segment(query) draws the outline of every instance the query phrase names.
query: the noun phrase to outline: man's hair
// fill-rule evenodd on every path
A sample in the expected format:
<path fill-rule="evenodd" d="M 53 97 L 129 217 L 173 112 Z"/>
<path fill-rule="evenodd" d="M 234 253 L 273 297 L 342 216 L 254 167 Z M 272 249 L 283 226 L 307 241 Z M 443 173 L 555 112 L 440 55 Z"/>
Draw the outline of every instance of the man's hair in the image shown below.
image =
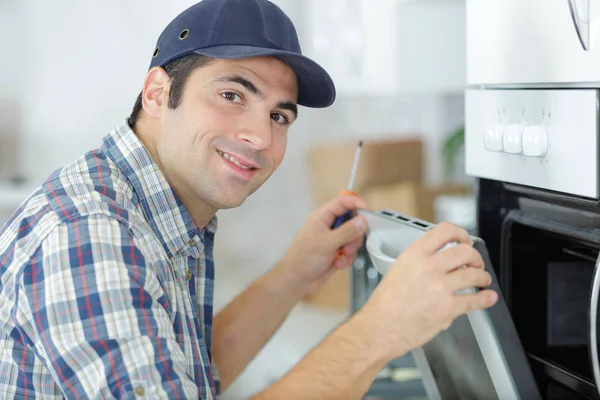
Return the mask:
<path fill-rule="evenodd" d="M 196 69 L 210 63 L 213 59 L 206 56 L 200 55 L 194 53 L 175 60 L 168 63 L 163 67 L 171 81 L 171 85 L 168 102 L 168 107 L 174 109 L 179 106 L 185 85 L 191 73 Z M 131 114 L 128 120 L 129 126 L 133 128 L 140 116 L 142 109 L 142 91 L 137 98 Z"/>

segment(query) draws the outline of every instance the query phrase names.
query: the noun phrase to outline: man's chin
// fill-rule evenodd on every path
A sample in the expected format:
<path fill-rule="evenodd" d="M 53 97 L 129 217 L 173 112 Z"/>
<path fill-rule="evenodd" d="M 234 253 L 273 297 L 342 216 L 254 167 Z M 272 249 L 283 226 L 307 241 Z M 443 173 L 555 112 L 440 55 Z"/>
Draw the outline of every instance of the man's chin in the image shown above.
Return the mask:
<path fill-rule="evenodd" d="M 212 199 L 212 203 L 215 208 L 220 209 L 229 209 L 238 207 L 242 205 L 246 200 L 249 197 L 257 191 L 261 186 L 249 188 L 247 187 L 243 190 L 234 191 L 230 190 L 228 191 L 226 190 L 213 192 L 214 196 Z"/>
<path fill-rule="evenodd" d="M 245 202 L 246 198 L 243 198 L 242 200 L 236 201 L 222 202 L 218 208 L 219 209 L 230 209 L 235 208 L 240 206 Z"/>
<path fill-rule="evenodd" d="M 229 209 L 238 207 L 242 205 L 251 194 L 244 194 L 246 195 L 232 196 L 224 196 L 219 199 L 214 199 L 214 204 L 217 209 Z"/>

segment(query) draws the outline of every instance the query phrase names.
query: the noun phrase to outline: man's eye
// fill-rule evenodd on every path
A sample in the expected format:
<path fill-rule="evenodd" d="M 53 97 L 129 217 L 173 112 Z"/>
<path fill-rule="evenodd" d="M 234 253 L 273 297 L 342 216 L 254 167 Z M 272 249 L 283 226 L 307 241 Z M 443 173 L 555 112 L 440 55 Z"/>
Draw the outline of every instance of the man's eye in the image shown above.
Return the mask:
<path fill-rule="evenodd" d="M 231 102 L 241 102 L 241 97 L 237 94 L 233 92 L 224 92 L 220 94 L 222 97 Z"/>
<path fill-rule="evenodd" d="M 272 113 L 271 116 L 272 119 L 279 124 L 284 125 L 288 124 L 289 122 L 288 118 L 283 114 L 279 113 Z"/>

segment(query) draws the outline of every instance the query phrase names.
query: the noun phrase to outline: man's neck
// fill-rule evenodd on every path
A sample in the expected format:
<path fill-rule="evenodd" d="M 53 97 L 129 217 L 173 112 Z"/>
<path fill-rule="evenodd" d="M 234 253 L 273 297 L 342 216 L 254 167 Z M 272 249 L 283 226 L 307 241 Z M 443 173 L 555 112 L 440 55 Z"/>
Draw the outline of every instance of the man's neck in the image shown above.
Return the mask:
<path fill-rule="evenodd" d="M 215 215 L 217 210 L 203 203 L 197 201 L 187 200 L 191 198 L 184 193 L 181 193 L 171 186 L 177 194 L 186 208 L 190 214 L 195 224 L 201 229 L 205 227 Z"/>

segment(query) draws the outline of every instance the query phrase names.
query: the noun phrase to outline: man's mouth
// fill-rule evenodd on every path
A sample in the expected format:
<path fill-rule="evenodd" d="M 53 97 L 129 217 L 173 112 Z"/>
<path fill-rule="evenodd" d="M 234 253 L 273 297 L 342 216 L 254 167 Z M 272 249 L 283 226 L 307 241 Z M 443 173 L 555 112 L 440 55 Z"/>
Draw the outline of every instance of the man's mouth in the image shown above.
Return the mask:
<path fill-rule="evenodd" d="M 253 170 L 258 169 L 252 165 L 249 165 L 244 162 L 239 160 L 233 156 L 227 153 L 217 150 L 218 153 L 224 158 L 239 167 L 245 170 Z"/>

